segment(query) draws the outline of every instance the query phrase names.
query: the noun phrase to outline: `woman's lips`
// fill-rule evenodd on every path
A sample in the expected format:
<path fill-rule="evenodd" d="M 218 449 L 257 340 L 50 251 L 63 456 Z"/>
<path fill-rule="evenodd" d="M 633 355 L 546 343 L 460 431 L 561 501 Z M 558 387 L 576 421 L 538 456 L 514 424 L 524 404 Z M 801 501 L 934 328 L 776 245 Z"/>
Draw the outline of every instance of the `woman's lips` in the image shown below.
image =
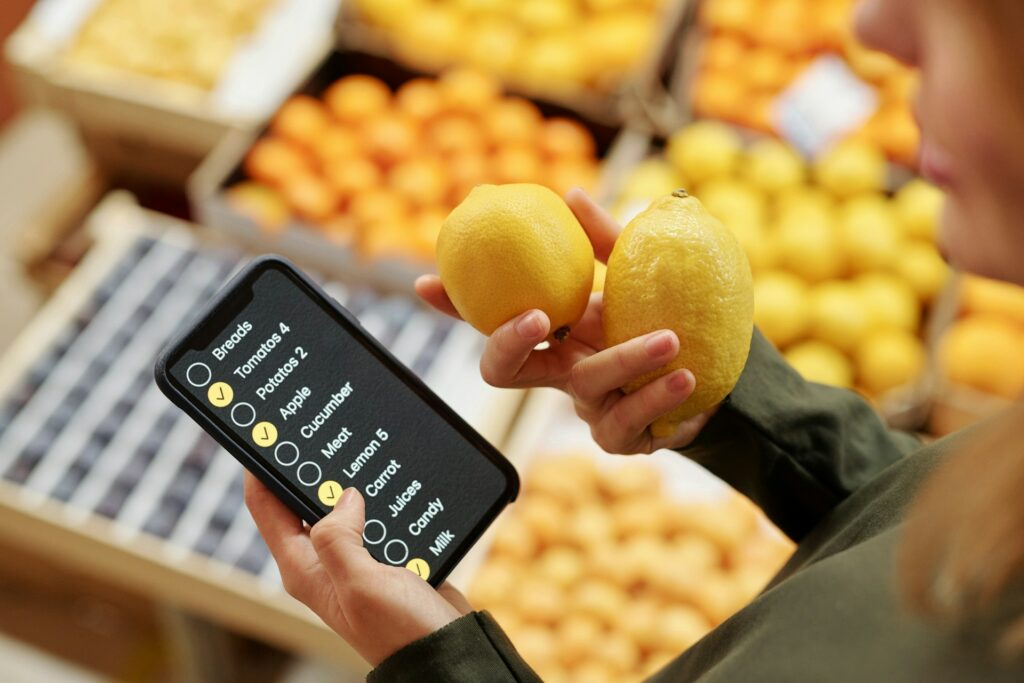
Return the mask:
<path fill-rule="evenodd" d="M 939 186 L 948 189 L 954 185 L 955 178 L 951 161 L 944 151 L 926 141 L 921 144 L 920 159 L 920 170 L 923 176 Z"/>

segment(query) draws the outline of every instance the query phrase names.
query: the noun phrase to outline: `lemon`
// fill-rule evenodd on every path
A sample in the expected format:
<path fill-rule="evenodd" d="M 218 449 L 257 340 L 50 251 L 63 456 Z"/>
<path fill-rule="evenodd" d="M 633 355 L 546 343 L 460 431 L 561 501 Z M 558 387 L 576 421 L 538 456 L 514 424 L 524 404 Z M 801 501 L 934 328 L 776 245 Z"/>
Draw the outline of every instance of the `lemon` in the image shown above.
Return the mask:
<path fill-rule="evenodd" d="M 569 32 L 548 34 L 532 39 L 526 49 L 520 53 L 520 76 L 531 86 L 547 90 L 583 82 L 587 73 L 586 52 L 582 50 Z"/>
<path fill-rule="evenodd" d="M 521 25 L 529 30 L 539 32 L 555 31 L 572 28 L 579 20 L 576 9 L 575 4 L 564 0 L 519 0 L 517 11 L 517 16 Z"/>
<path fill-rule="evenodd" d="M 594 275 L 594 253 L 588 237 L 568 206 L 552 190 L 536 184 L 478 185 L 449 215 L 442 226 L 437 243 L 438 271 L 455 308 L 464 319 L 484 334 L 490 335 L 497 327 L 530 309 L 540 309 L 548 315 L 556 339 L 562 339 L 582 315 L 588 303 Z"/>
<path fill-rule="evenodd" d="M 914 290 L 921 302 L 926 304 L 932 302 L 942 289 L 949 278 L 950 269 L 936 248 L 930 244 L 919 242 L 910 242 L 903 246 L 894 267 L 895 272 Z"/>
<path fill-rule="evenodd" d="M 920 179 L 915 179 L 903 186 L 896 196 L 896 209 L 906 235 L 913 238 L 931 242 L 935 241 L 939 219 L 945 202 L 945 195 L 941 190 L 925 181 Z"/>
<path fill-rule="evenodd" d="M 859 384 L 869 392 L 876 395 L 895 388 L 909 384 L 922 373 L 925 363 L 925 351 L 922 343 L 914 334 L 901 330 L 886 330 L 872 334 L 866 339 L 857 351 L 856 361 Z"/>
<path fill-rule="evenodd" d="M 889 202 L 881 195 L 865 195 L 848 201 L 840 211 L 840 238 L 850 266 L 855 273 L 884 269 L 896 261 L 900 247 L 901 230 Z"/>
<path fill-rule="evenodd" d="M 594 76 L 606 78 L 617 78 L 637 67 L 653 47 L 655 36 L 655 22 L 648 12 L 628 10 L 603 13 L 592 17 L 582 26 L 582 45 L 581 55 L 585 55 Z"/>
<path fill-rule="evenodd" d="M 778 213 L 780 222 L 799 215 L 810 214 L 812 219 L 817 219 L 823 216 L 825 222 L 833 222 L 838 203 L 826 191 L 818 187 L 810 186 L 789 187 L 779 192 L 775 199 L 775 206 Z"/>
<path fill-rule="evenodd" d="M 728 178 L 718 178 L 703 184 L 696 194 L 707 210 L 728 227 L 738 223 L 753 224 L 761 224 L 765 222 L 766 206 L 764 195 L 751 184 L 744 181 Z"/>
<path fill-rule="evenodd" d="M 662 159 L 656 158 L 650 158 L 640 163 L 630 171 L 629 175 L 619 193 L 619 200 L 625 202 L 644 200 L 649 203 L 655 198 L 672 192 L 677 188 L 685 184 L 684 180 L 676 170 L 668 163 Z"/>
<path fill-rule="evenodd" d="M 724 124 L 711 121 L 703 121 L 691 125 L 676 132 L 670 137 L 666 151 L 666 157 L 681 174 L 693 183 L 701 183 L 713 178 L 731 175 L 739 160 L 743 147 L 741 138 L 735 130 Z"/>
<path fill-rule="evenodd" d="M 811 334 L 817 339 L 828 343 L 845 352 L 852 352 L 871 329 L 871 319 L 858 289 L 854 284 L 844 281 L 833 281 L 815 287 L 811 293 Z"/>
<path fill-rule="evenodd" d="M 860 276 L 855 282 L 859 289 L 861 296 L 874 328 L 879 329 L 897 329 L 912 333 L 916 331 L 920 324 L 920 304 L 912 287 L 904 281 L 895 276 L 882 273 L 870 273 Z"/>
<path fill-rule="evenodd" d="M 742 221 L 733 223 L 727 226 L 732 233 L 736 236 L 748 258 L 753 272 L 759 272 L 774 268 L 777 264 L 778 256 L 775 242 L 763 224 L 755 222 L 746 222 Z"/>
<path fill-rule="evenodd" d="M 805 335 L 809 328 L 810 318 L 809 293 L 807 285 L 799 278 L 789 273 L 778 271 L 770 271 L 758 275 L 754 282 L 754 321 L 768 339 L 779 348 L 785 347 L 798 340 Z"/>
<path fill-rule="evenodd" d="M 596 261 L 594 265 L 595 266 L 593 283 L 592 284 L 592 292 L 596 293 L 603 291 L 606 275 L 607 268 L 605 264 L 598 261 Z"/>
<path fill-rule="evenodd" d="M 983 313 L 995 315 L 1024 327 L 1024 288 L 1008 283 L 973 276 L 969 276 L 964 279 L 962 294 L 962 302 L 964 310 L 974 313 Z"/>
<path fill-rule="evenodd" d="M 814 171 L 818 183 L 834 194 L 838 198 L 843 199 L 864 193 L 882 191 L 885 187 L 888 174 L 886 158 L 879 148 L 869 143 L 852 140 L 840 143 L 829 150 L 816 160 Z"/>
<path fill-rule="evenodd" d="M 504 76 L 511 74 L 517 67 L 517 63 L 524 39 L 523 34 L 513 25 L 506 21 L 494 19 L 483 19 L 472 24 L 465 38 L 466 59 L 474 66 L 489 72 Z"/>
<path fill-rule="evenodd" d="M 629 223 L 618 239 L 609 260 L 604 293 L 604 328 L 606 344 L 613 345 L 661 329 L 671 329 L 679 336 L 680 350 L 674 361 L 626 386 L 632 392 L 654 379 L 681 368 L 689 369 L 696 377 L 696 389 L 687 401 L 651 425 L 652 435 L 659 437 L 672 435 L 679 423 L 719 403 L 733 388 L 745 364 L 753 331 L 753 296 L 750 266 L 737 239 L 695 199 L 682 190 L 654 201 L 649 208 Z"/>
<path fill-rule="evenodd" d="M 747 152 L 747 158 L 743 168 L 744 176 L 755 186 L 768 193 L 777 193 L 787 189 L 802 186 L 806 179 L 807 167 L 799 153 L 783 142 L 770 138 L 766 138 L 751 145 Z"/>
<path fill-rule="evenodd" d="M 841 352 L 828 344 L 818 341 L 807 341 L 793 347 L 785 353 L 785 360 L 806 380 L 812 382 L 845 388 L 851 387 L 853 383 L 854 372 L 853 367 L 848 358 Z"/>
<path fill-rule="evenodd" d="M 775 240 L 780 267 L 790 271 L 813 283 L 833 279 L 842 275 L 845 269 L 846 261 L 833 223 L 829 214 L 817 216 L 810 213 L 789 216 L 777 226 Z"/>
<path fill-rule="evenodd" d="M 957 322 L 946 332 L 940 345 L 939 361 L 945 376 L 955 382 L 1008 398 L 1018 398 L 1024 391 L 1024 354 L 1020 353 L 1024 345 L 1024 337 L 1019 328 L 1001 318 L 989 315 L 974 315 Z"/>

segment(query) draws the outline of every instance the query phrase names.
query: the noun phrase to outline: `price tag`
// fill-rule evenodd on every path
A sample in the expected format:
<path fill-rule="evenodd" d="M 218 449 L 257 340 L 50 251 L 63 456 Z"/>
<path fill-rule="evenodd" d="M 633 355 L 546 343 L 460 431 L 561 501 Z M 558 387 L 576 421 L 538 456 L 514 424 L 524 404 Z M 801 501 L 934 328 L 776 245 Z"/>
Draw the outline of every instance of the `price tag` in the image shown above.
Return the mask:
<path fill-rule="evenodd" d="M 875 90 L 856 76 L 842 59 L 829 55 L 815 60 L 776 101 L 774 113 L 776 127 L 783 137 L 809 156 L 815 156 L 851 132 L 862 126 L 878 109 L 878 96 Z"/>

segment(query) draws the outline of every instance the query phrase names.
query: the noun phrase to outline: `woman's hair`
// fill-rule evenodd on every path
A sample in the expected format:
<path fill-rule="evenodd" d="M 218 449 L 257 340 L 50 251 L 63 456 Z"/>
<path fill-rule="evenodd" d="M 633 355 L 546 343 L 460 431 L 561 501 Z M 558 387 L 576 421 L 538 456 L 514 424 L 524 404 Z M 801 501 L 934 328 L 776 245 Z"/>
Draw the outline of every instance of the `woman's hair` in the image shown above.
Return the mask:
<path fill-rule="evenodd" d="M 901 550 L 900 571 L 905 596 L 914 611 L 953 625 L 971 626 L 988 624 L 996 628 L 996 645 L 1003 654 L 1018 654 L 1024 651 L 1024 600 L 1011 605 L 1003 599 L 1012 590 L 1024 590 L 1024 446 L 1021 442 L 1021 429 L 1024 424 L 1024 403 L 1020 403 L 971 440 L 964 449 L 950 456 L 925 483 L 911 510 Z"/>
<path fill-rule="evenodd" d="M 950 456 L 924 484 L 911 509 L 899 559 L 900 580 L 907 600 L 913 610 L 932 619 L 973 630 L 990 626 L 996 649 L 1005 655 L 1024 655 L 1024 440 L 1024 401 L 1013 406 L 1005 416 L 986 426 L 958 452 Z M 1006 96 L 1021 126 L 1009 136 L 1024 132 L 1024 0 L 956 0 L 967 5 L 978 50 L 1000 96 Z"/>

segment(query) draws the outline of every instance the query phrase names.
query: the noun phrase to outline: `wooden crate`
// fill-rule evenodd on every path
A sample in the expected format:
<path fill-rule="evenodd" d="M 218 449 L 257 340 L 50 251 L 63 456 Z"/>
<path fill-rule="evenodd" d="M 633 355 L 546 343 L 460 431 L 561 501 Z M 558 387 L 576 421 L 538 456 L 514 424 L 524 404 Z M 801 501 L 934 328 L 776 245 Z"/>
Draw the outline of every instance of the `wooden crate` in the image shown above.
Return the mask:
<path fill-rule="evenodd" d="M 289 92 L 300 82 L 333 44 L 331 18 L 336 14 L 339 0 L 286 0 L 269 11 L 260 29 L 236 53 L 215 90 L 208 92 L 130 73 L 95 73 L 69 63 L 62 55 L 95 4 L 95 0 L 43 0 L 5 44 L 5 56 L 11 66 L 22 98 L 26 103 L 59 109 L 77 122 L 91 150 L 109 169 L 180 183 L 229 130 L 252 130 L 263 122 Z"/>

